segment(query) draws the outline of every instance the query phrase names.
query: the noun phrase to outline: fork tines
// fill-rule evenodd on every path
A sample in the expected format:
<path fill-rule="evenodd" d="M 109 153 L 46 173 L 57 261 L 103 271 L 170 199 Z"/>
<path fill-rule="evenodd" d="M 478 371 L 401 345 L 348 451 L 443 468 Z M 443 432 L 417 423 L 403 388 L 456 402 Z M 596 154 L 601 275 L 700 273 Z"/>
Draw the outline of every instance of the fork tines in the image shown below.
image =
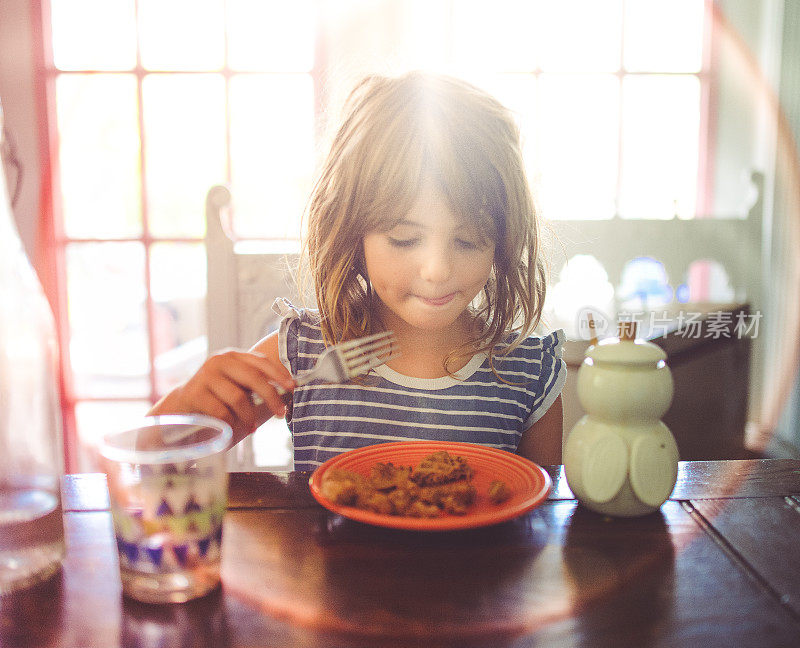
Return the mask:
<path fill-rule="evenodd" d="M 384 363 L 390 359 L 399 356 L 399 351 L 393 331 L 386 331 L 347 342 L 342 344 L 342 355 L 345 361 L 347 372 L 350 377 L 363 373 L 368 370 Z"/>

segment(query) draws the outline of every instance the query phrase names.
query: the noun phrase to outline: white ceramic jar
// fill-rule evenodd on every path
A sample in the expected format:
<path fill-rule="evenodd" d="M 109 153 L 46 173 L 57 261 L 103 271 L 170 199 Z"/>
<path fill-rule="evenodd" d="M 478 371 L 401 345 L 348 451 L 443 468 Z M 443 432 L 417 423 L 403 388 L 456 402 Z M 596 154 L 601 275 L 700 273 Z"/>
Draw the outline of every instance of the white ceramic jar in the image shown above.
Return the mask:
<path fill-rule="evenodd" d="M 611 338 L 589 348 L 578 375 L 578 396 L 587 414 L 569 432 L 564 449 L 564 462 L 566 477 L 570 488 L 583 505 L 598 512 L 614 516 L 637 516 L 656 511 L 670 495 L 677 479 L 678 447 L 670 430 L 660 420 L 670 405 L 673 393 L 673 382 L 664 351 L 655 345 L 646 341 Z"/>

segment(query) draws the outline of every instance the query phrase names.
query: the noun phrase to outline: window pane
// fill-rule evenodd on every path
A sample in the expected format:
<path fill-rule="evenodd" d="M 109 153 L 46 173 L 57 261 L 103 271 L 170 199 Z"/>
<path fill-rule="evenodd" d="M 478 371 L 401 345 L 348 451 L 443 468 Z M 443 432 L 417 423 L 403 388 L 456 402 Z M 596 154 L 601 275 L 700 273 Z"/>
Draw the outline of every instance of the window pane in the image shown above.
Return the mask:
<path fill-rule="evenodd" d="M 453 44 L 455 63 L 459 68 L 471 71 L 480 70 L 533 72 L 537 63 L 537 46 L 540 41 L 537 31 L 540 24 L 536 14 L 536 4 L 527 0 L 500 0 L 491 4 L 491 11 L 487 11 L 486 0 L 469 0 L 452 3 Z"/>
<path fill-rule="evenodd" d="M 134 68 L 136 61 L 135 3 L 131 0 L 51 0 L 52 45 L 55 67 L 64 70 L 122 70 Z"/>
<path fill-rule="evenodd" d="M 147 398 L 150 394 L 149 375 L 149 355 L 146 324 L 144 272 L 144 248 L 140 243 L 101 243 L 69 244 L 66 249 L 68 310 L 71 335 L 69 347 L 76 397 L 83 398 L 118 396 Z"/>
<path fill-rule="evenodd" d="M 309 75 L 247 75 L 234 77 L 231 84 L 231 141 L 232 191 L 235 218 L 234 227 L 236 234 L 241 237 L 268 238 L 299 237 L 300 218 L 310 191 L 314 157 L 313 124 L 313 87 Z"/>
<path fill-rule="evenodd" d="M 704 0 L 672 0 L 668 2 L 655 2 L 651 0 L 627 0 L 625 15 L 624 65 L 628 71 L 675 72 L 697 72 L 701 70 L 703 41 Z"/>
<path fill-rule="evenodd" d="M 164 394 L 179 383 L 189 378 L 200 366 L 207 356 L 206 319 L 206 257 L 204 244 L 166 243 L 156 243 L 151 246 L 151 293 L 154 304 L 154 337 L 156 380 L 158 394 Z"/>
<path fill-rule="evenodd" d="M 697 78 L 689 76 L 653 76 L 643 77 L 627 77 L 623 84 L 623 129 L 622 182 L 620 200 L 620 214 L 628 218 L 670 218 L 674 216 L 689 218 L 694 217 L 697 185 L 697 164 L 699 141 L 700 86 Z"/>
<path fill-rule="evenodd" d="M 262 468 L 274 470 L 293 470 L 293 447 L 291 435 L 286 420 L 273 417 L 269 419 L 254 432 L 252 441 L 253 459 L 254 465 Z"/>
<path fill-rule="evenodd" d="M 536 168 L 538 156 L 536 143 L 538 118 L 536 77 L 530 74 L 510 74 L 499 74 L 483 77 L 464 77 L 487 91 L 512 112 L 520 128 L 523 148 L 523 154 L 529 174 Z"/>
<path fill-rule="evenodd" d="M 609 218 L 614 215 L 617 178 L 619 82 L 614 75 L 598 75 L 588 76 L 543 74 L 540 80 L 541 112 L 541 130 L 539 136 L 541 151 L 541 185 L 539 199 L 544 213 L 548 218 L 569 219 L 596 219 Z"/>
<path fill-rule="evenodd" d="M 616 71 L 620 65 L 621 0 L 560 0 L 542 2 L 539 19 L 540 59 L 541 69 L 545 71 Z"/>
<path fill-rule="evenodd" d="M 205 194 L 211 186 L 226 181 L 225 120 L 225 87 L 222 75 L 177 75 L 148 75 L 143 82 L 143 91 L 148 218 L 151 233 L 157 236 L 203 236 L 205 231 L 204 212 Z"/>
<path fill-rule="evenodd" d="M 138 0 L 141 58 L 143 67 L 153 70 L 218 70 L 224 64 L 224 19 L 223 0 Z"/>
<path fill-rule="evenodd" d="M 77 402 L 75 410 L 78 438 L 78 472 L 96 472 L 102 470 L 98 460 L 97 449 L 102 436 L 110 432 L 136 427 L 152 405 L 149 401 L 106 401 L 104 402 Z"/>
<path fill-rule="evenodd" d="M 364 29 L 364 19 L 358 16 L 357 5 L 353 4 L 349 23 L 351 35 L 356 37 L 361 56 L 354 57 L 355 49 L 348 55 L 365 63 L 356 70 L 349 66 L 344 71 L 351 81 L 362 73 L 409 70 L 413 69 L 442 70 L 447 68 L 450 47 L 448 37 L 451 17 L 458 9 L 462 2 L 454 3 L 449 0 L 409 0 L 386 5 L 388 10 L 383 13 L 380 32 L 390 31 L 384 39 L 392 41 L 388 48 L 382 45 L 374 33 L 370 34 L 376 24 L 375 16 L 368 18 L 369 26 Z M 381 62 L 388 64 L 385 70 L 375 65 Z"/>
<path fill-rule="evenodd" d="M 228 61 L 231 68 L 242 70 L 264 70 L 290 72 L 307 72 L 313 68 L 316 19 L 314 3 L 309 0 L 294 0 L 290 3 L 283 0 L 229 0 L 227 17 L 228 23 Z"/>
<path fill-rule="evenodd" d="M 109 74 L 88 75 L 62 74 L 56 79 L 56 98 L 60 151 L 60 177 L 64 225 L 67 236 L 79 238 L 108 238 L 137 236 L 141 233 L 140 158 L 136 80 L 133 75 Z"/>

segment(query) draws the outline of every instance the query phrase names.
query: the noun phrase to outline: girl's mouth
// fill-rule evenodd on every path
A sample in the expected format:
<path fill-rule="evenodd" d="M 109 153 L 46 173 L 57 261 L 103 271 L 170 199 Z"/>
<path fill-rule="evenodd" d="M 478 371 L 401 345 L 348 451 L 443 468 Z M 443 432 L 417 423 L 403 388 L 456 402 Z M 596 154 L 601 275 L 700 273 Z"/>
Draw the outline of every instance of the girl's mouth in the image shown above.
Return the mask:
<path fill-rule="evenodd" d="M 420 300 L 427 305 L 432 306 L 442 306 L 447 304 L 454 299 L 456 293 L 450 293 L 450 294 L 437 298 L 433 298 L 419 297 Z"/>

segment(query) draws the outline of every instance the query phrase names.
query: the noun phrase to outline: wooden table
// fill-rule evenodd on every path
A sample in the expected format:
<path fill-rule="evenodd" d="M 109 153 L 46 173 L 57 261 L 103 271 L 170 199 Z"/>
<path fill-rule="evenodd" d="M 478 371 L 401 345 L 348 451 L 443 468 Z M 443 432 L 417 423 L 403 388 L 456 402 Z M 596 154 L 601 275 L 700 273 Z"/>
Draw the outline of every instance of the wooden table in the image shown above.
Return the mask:
<path fill-rule="evenodd" d="M 223 646 L 588 646 L 798 646 L 800 635 L 800 460 L 682 462 L 674 495 L 656 514 L 636 519 L 608 519 L 577 506 L 560 466 L 549 468 L 555 487 L 547 502 L 529 514 L 494 527 L 436 534 L 392 531 L 363 525 L 329 513 L 313 500 L 307 487 L 308 473 L 232 473 L 229 509 L 225 520 L 222 589 L 202 599 L 179 605 L 150 606 L 122 598 L 103 474 L 75 475 L 64 478 L 67 554 L 61 574 L 32 590 L 1 600 L 0 646 L 90 647 Z"/>

